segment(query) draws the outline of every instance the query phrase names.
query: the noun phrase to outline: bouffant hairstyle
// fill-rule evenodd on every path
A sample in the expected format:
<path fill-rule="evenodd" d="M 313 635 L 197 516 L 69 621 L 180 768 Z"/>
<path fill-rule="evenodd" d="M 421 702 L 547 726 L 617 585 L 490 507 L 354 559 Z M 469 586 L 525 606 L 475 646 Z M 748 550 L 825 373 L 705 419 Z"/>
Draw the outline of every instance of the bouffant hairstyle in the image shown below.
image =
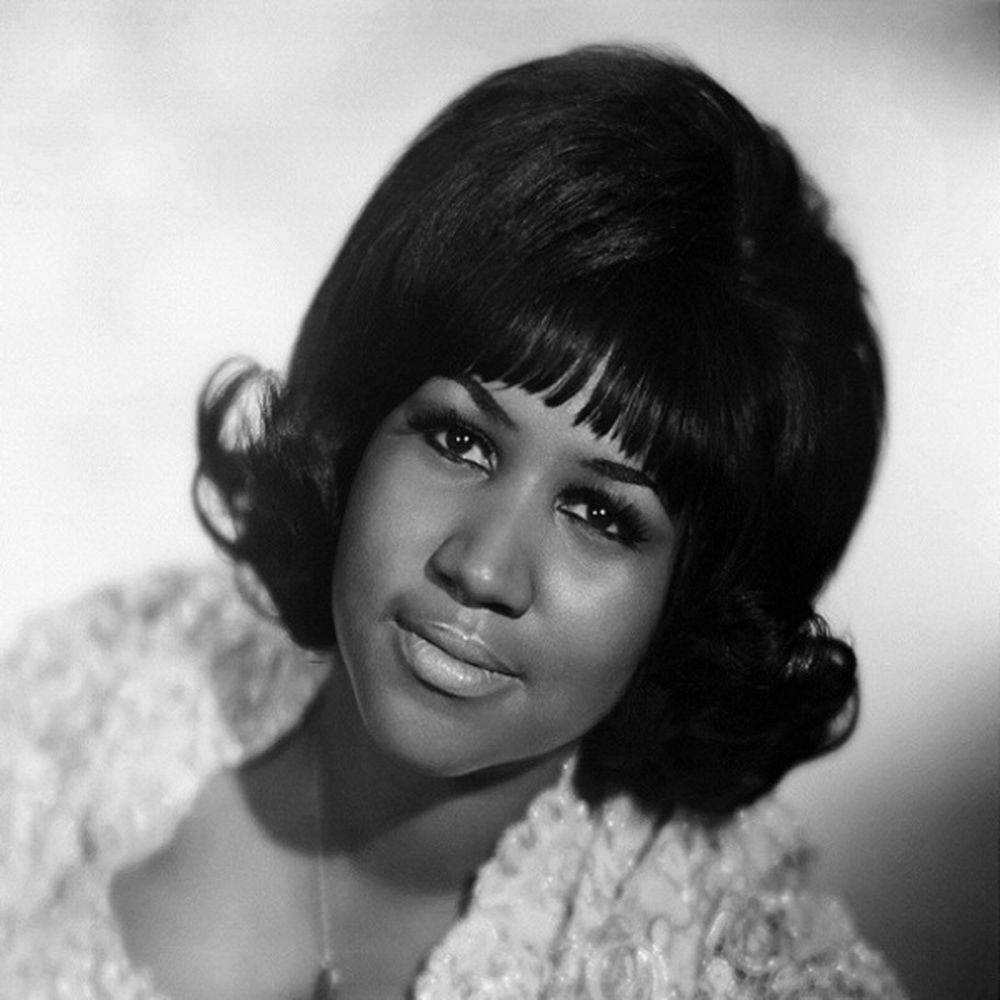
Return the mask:
<path fill-rule="evenodd" d="M 599 47 L 533 61 L 490 76 L 444 108 L 390 169 L 359 216 L 308 311 L 284 379 L 247 364 L 226 366 L 211 379 L 200 399 L 195 502 L 207 530 L 235 560 L 254 569 L 291 636 L 305 648 L 332 648 L 331 578 L 340 512 L 365 445 L 382 419 L 430 377 L 471 375 L 522 387 L 557 405 L 598 377 L 580 418 L 599 435 L 612 435 L 659 485 L 677 534 L 674 573 L 654 641 L 621 702 L 583 741 L 577 773 L 580 791 L 593 802 L 624 789 L 657 814 L 677 806 L 721 816 L 765 793 L 795 764 L 826 752 L 848 736 L 857 714 L 856 660 L 848 644 L 830 636 L 812 603 L 845 549 L 870 487 L 883 423 L 884 389 L 879 352 L 854 264 L 829 229 L 826 203 L 802 174 L 784 141 L 715 81 L 685 62 L 641 50 Z M 254 420 L 240 419 L 248 391 L 258 399 Z"/>

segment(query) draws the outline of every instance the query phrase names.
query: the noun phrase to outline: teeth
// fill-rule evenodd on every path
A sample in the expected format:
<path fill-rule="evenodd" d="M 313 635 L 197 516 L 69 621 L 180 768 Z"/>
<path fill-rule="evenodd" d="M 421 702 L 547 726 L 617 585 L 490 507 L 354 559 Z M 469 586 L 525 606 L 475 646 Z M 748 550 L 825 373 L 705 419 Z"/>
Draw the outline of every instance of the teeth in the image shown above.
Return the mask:
<path fill-rule="evenodd" d="M 470 663 L 452 656 L 439 647 L 414 633 L 405 630 L 401 633 L 404 657 L 417 677 L 430 686 L 455 697 L 466 698 L 481 697 L 502 689 L 513 683 L 512 677 Z"/>

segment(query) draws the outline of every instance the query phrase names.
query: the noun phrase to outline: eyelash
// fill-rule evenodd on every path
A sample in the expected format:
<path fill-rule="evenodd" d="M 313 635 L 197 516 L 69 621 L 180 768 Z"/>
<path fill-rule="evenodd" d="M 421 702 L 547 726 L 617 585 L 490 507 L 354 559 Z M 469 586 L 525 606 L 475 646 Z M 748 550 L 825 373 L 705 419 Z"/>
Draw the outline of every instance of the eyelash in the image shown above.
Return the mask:
<path fill-rule="evenodd" d="M 625 498 L 601 487 L 588 486 L 571 488 L 565 491 L 558 507 L 586 530 L 604 539 L 610 540 L 632 549 L 648 539 L 648 532 L 643 517 L 635 505 Z M 496 455 L 496 449 L 486 435 L 466 420 L 454 408 L 429 405 L 411 414 L 408 419 L 409 428 L 419 434 L 433 450 L 451 462 L 479 467 L 479 463 L 470 461 L 447 447 L 438 437 L 442 432 L 457 431 L 468 435 L 492 462 Z M 606 510 L 610 521 L 619 528 L 616 533 L 596 526 L 585 518 L 571 513 L 565 509 L 578 504 Z"/>
<path fill-rule="evenodd" d="M 453 408 L 429 406 L 412 414 L 408 421 L 410 428 L 420 434 L 430 447 L 449 460 L 460 464 L 475 465 L 440 442 L 436 438 L 441 432 L 458 431 L 466 434 L 476 442 L 491 460 L 495 457 L 496 450 L 485 434 L 467 422 Z"/>
<path fill-rule="evenodd" d="M 567 514 L 579 521 L 588 530 L 633 549 L 648 539 L 648 533 L 643 518 L 634 504 L 622 497 L 602 488 L 589 486 L 572 488 L 566 491 L 560 505 L 564 509 L 575 504 L 584 504 L 591 508 L 602 508 L 607 511 L 608 516 L 612 523 L 618 526 L 618 532 L 610 532 L 598 527 L 591 522 L 572 514 Z"/>

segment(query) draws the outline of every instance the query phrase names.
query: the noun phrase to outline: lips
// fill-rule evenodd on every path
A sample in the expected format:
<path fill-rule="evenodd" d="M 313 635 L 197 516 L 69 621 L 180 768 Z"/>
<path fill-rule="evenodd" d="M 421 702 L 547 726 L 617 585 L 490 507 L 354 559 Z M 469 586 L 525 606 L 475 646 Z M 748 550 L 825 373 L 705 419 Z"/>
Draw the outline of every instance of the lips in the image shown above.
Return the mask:
<path fill-rule="evenodd" d="M 488 696 L 514 686 L 520 682 L 518 677 L 479 637 L 468 635 L 454 625 L 433 621 L 402 619 L 397 621 L 400 651 L 404 660 L 419 681 L 441 693 L 458 698 L 476 698 Z"/>

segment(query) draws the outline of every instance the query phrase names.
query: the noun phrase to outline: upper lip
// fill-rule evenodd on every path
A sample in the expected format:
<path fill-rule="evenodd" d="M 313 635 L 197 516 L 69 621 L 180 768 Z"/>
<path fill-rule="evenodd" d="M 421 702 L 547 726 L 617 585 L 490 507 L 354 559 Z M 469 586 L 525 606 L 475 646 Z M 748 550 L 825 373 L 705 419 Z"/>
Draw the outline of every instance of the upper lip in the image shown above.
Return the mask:
<path fill-rule="evenodd" d="M 517 676 L 516 672 L 492 651 L 487 643 L 474 633 L 469 633 L 457 625 L 448 622 L 416 618 L 401 617 L 399 622 L 401 626 L 440 648 L 449 655 L 480 668 L 512 676 Z"/>

